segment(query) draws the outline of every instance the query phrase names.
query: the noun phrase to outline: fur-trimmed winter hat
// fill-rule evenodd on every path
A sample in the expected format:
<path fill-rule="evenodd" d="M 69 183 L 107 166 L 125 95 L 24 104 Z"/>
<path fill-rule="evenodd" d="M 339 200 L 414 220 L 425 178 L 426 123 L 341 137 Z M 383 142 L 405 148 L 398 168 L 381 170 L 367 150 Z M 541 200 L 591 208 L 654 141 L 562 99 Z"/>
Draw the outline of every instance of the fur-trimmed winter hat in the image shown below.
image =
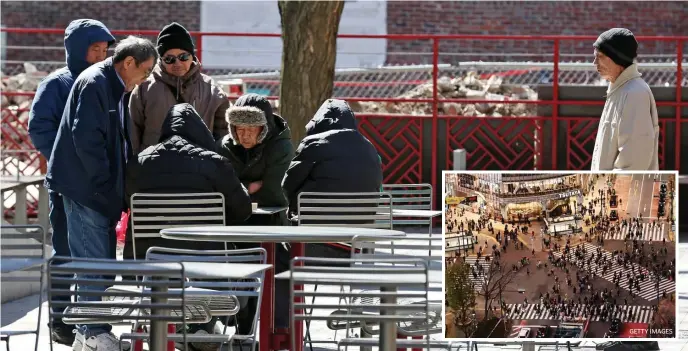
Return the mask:
<path fill-rule="evenodd" d="M 268 133 L 268 124 L 267 119 L 263 111 L 257 107 L 249 106 L 233 106 L 226 111 L 226 121 L 228 122 L 230 135 L 236 145 L 238 142 L 238 138 L 235 127 L 238 126 L 263 126 L 263 131 L 259 134 L 257 142 L 259 144 L 264 140 Z"/>

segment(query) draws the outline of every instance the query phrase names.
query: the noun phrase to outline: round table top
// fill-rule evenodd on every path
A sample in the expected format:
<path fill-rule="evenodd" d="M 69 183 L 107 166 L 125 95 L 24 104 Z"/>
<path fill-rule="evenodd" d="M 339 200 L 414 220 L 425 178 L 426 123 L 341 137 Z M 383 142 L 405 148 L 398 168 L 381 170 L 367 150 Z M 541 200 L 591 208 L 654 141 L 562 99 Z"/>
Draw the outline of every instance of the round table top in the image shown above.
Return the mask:
<path fill-rule="evenodd" d="M 177 227 L 164 229 L 160 232 L 162 237 L 168 239 L 196 241 L 227 242 L 286 242 L 311 243 L 351 242 L 355 239 L 367 241 L 386 240 L 396 237 L 403 237 L 407 234 L 402 231 L 379 229 L 348 227 L 293 226 L 206 226 L 204 227 Z"/>

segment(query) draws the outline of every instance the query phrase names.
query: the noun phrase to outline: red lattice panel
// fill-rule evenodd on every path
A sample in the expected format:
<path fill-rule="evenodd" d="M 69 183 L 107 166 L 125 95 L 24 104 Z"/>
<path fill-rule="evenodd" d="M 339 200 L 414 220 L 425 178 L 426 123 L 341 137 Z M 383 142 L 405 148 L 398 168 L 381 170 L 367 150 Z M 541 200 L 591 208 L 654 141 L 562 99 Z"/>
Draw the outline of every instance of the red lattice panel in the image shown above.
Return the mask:
<path fill-rule="evenodd" d="M 449 169 L 453 169 L 452 150 L 459 148 L 466 149 L 467 153 L 467 170 L 533 170 L 535 166 L 535 144 L 536 134 L 540 132 L 542 123 L 537 123 L 540 119 L 532 118 L 497 118 L 469 117 L 447 119 L 447 144 L 446 161 Z"/>
<path fill-rule="evenodd" d="M 567 118 L 565 123 L 567 132 L 565 145 L 566 149 L 566 169 L 571 170 L 590 170 L 592 157 L 591 155 L 593 151 L 599 122 L 599 118 Z"/>
<path fill-rule="evenodd" d="M 593 151 L 599 123 L 599 118 L 566 118 L 565 126 L 567 133 L 565 147 L 566 145 L 566 169 L 575 170 L 589 170 L 591 165 Z M 658 146 L 659 169 L 665 169 L 665 164 L 666 132 L 667 120 L 659 119 L 660 132 Z"/>
<path fill-rule="evenodd" d="M 40 175 L 42 170 L 40 168 L 41 162 L 40 154 L 35 150 L 28 134 L 28 128 L 27 121 L 21 121 L 18 116 L 28 110 L 15 110 L 6 108 L 2 110 L 1 130 L 2 146 L 1 168 L 0 172 L 2 176 L 31 175 Z M 38 205 L 38 199 L 29 192 L 27 194 L 27 214 L 30 216 L 36 216 Z M 6 210 L 5 215 L 13 216 L 14 212 L 14 205 Z M 11 192 L 6 192 L 2 200 L 11 195 Z"/>
<path fill-rule="evenodd" d="M 422 118 L 381 117 L 365 116 L 358 115 L 359 129 L 375 146 L 382 160 L 383 174 L 383 183 L 389 184 L 400 183 L 410 184 L 417 183 L 422 183 L 422 164 L 421 160 L 422 140 Z"/>

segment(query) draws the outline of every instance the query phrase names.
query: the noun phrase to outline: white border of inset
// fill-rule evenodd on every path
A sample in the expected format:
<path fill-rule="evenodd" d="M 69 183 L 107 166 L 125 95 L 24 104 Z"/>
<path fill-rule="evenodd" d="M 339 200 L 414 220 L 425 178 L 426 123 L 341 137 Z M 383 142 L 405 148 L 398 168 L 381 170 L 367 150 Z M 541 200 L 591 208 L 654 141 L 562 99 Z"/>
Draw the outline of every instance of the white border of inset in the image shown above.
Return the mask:
<path fill-rule="evenodd" d="M 503 343 L 513 344 L 520 341 L 541 342 L 559 342 L 562 347 L 566 346 L 566 341 L 571 341 L 572 344 L 582 341 L 606 342 L 613 341 L 656 341 L 677 340 L 680 333 L 678 329 L 679 306 L 678 291 L 678 275 L 679 223 L 679 175 L 678 171 L 571 171 L 539 171 L 535 170 L 531 171 L 479 171 L 461 170 L 457 171 L 449 170 L 443 170 L 441 181 L 441 199 L 442 221 L 441 225 L 443 258 L 442 265 L 443 282 L 442 287 L 442 340 L 461 342 L 467 342 L 471 341 L 489 344 L 505 344 Z M 444 252 L 446 244 L 444 237 L 446 228 L 445 224 L 446 218 L 446 213 L 444 208 L 446 192 L 446 174 L 495 174 L 493 173 L 506 174 L 559 174 L 563 175 L 568 174 L 619 174 L 623 175 L 638 174 L 670 174 L 675 176 L 675 187 L 676 207 L 674 208 L 675 222 L 674 240 L 675 250 L 675 292 L 675 334 L 673 338 L 593 338 L 571 339 L 541 338 L 529 338 L 525 339 L 511 338 L 446 338 L 446 308 L 445 283 L 444 279 L 446 266 L 445 268 Z"/>

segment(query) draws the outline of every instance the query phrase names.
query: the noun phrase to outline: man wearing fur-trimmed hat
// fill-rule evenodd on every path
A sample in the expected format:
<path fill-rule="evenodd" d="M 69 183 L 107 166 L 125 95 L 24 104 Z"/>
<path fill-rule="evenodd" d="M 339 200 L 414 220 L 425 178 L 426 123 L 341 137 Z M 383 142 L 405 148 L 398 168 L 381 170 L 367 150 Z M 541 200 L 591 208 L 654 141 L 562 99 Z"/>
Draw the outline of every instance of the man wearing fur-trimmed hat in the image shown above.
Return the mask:
<path fill-rule="evenodd" d="M 160 56 L 160 61 L 154 68 L 149 78 L 140 85 L 132 92 L 129 105 L 130 113 L 133 122 L 131 135 L 133 151 L 135 155 L 149 146 L 157 144 L 160 140 L 162 126 L 168 111 L 175 105 L 181 103 L 190 103 L 198 113 L 216 140 L 227 134 L 227 126 L 225 120 L 225 113 L 229 105 L 228 97 L 222 89 L 217 85 L 211 77 L 201 73 L 201 62 L 197 59 L 194 45 L 191 35 L 181 24 L 174 22 L 162 28 L 157 39 L 157 50 Z"/>
<path fill-rule="evenodd" d="M 630 30 L 623 28 L 613 28 L 600 35 L 593 45 L 595 58 L 594 63 L 597 70 L 604 79 L 610 82 L 607 92 L 607 98 L 601 117 L 592 158 L 591 170 L 658 170 L 658 149 L 659 129 L 657 109 L 653 94 L 648 85 L 642 78 L 634 61 L 637 56 L 638 43 Z"/>
<path fill-rule="evenodd" d="M 270 102 L 263 96 L 251 93 L 241 96 L 232 107 L 227 110 L 226 119 L 230 133 L 219 141 L 218 152 L 230 160 L 241 181 L 249 191 L 253 202 L 257 202 L 259 206 L 269 206 L 286 207 L 288 203 L 281 186 L 282 179 L 294 154 L 289 127 L 284 119 L 273 112 Z M 270 224 L 286 224 L 286 215 L 280 217 L 280 223 Z M 252 221 L 264 219 L 256 216 Z"/>
<path fill-rule="evenodd" d="M 282 188 L 281 183 L 294 154 L 289 127 L 284 119 L 273 112 L 270 102 L 263 96 L 251 93 L 241 96 L 232 107 L 227 110 L 226 119 L 230 133 L 219 141 L 217 152 L 230 160 L 239 179 L 248 190 L 253 202 L 257 202 L 259 206 L 287 207 L 288 203 Z M 238 323 L 237 333 L 241 335 L 249 334 L 251 325 L 257 309 L 257 299 L 249 299 L 246 306 L 242 307 L 236 317 Z M 288 312 L 289 305 L 288 294 L 275 294 L 275 327 L 289 327 Z M 250 225 L 288 225 L 286 211 L 270 216 L 251 216 L 246 222 Z M 282 245 L 277 245 L 275 273 L 279 273 L 289 269 L 289 252 L 284 249 Z M 288 291 L 288 286 L 283 282 L 276 282 L 276 290 L 282 292 Z M 247 249 L 251 244 L 240 246 Z"/>

